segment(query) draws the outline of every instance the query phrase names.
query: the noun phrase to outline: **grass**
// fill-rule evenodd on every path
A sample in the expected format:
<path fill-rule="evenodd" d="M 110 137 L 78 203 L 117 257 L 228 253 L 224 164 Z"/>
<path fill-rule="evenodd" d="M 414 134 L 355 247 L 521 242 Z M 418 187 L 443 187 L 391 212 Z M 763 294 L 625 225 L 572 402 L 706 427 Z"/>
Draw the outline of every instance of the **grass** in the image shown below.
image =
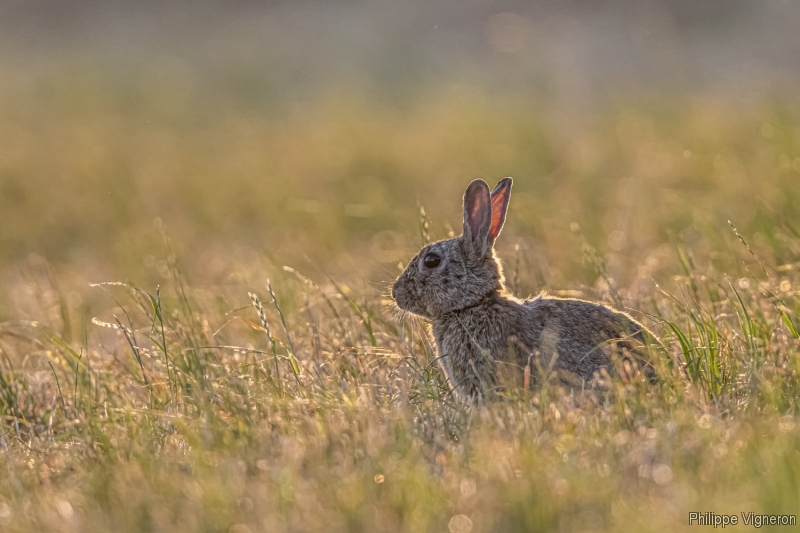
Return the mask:
<path fill-rule="evenodd" d="M 800 326 L 799 135 L 796 109 L 772 104 L 741 109 L 706 96 L 610 105 L 575 126 L 547 113 L 546 101 L 435 91 L 406 110 L 375 101 L 357 102 L 337 93 L 277 118 L 260 120 L 229 105 L 230 95 L 211 95 L 220 113 L 163 115 L 145 103 L 131 113 L 109 93 L 76 89 L 71 105 L 50 106 L 47 121 L 20 88 L 0 130 L 9 147 L 0 163 L 3 275 L 0 285 L 0 525 L 4 531 L 389 531 L 676 531 L 688 528 L 688 512 L 796 514 L 800 501 L 798 330 Z M 649 347 L 660 373 L 657 385 L 618 385 L 605 401 L 564 393 L 548 383 L 534 391 L 515 389 L 480 409 L 461 405 L 452 399 L 421 321 L 400 322 L 386 295 L 387 284 L 420 243 L 459 230 L 459 193 L 475 175 L 495 180 L 509 173 L 517 178 L 505 232 L 499 242 L 510 286 L 518 293 L 552 292 L 614 302 L 648 325 L 662 342 Z"/>

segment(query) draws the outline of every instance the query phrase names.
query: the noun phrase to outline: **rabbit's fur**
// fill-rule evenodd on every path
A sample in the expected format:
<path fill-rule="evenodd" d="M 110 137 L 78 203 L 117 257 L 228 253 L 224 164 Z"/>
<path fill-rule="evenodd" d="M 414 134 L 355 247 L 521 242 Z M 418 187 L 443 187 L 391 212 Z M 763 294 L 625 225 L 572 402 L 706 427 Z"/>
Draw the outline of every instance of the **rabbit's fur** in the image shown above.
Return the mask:
<path fill-rule="evenodd" d="M 498 373 L 505 368 L 530 369 L 537 380 L 541 371 L 553 370 L 568 387 L 579 388 L 596 383 L 604 368 L 612 376 L 621 368 L 626 375 L 636 374 L 640 369 L 649 377 L 653 378 L 653 370 L 635 350 L 644 343 L 644 327 L 626 314 L 596 303 L 575 299 L 564 299 L 541 295 L 529 301 L 518 300 L 506 290 L 500 261 L 495 254 L 493 245 L 503 226 L 511 192 L 512 180 L 505 177 L 490 194 L 488 185 L 482 180 L 474 180 L 463 195 L 464 224 L 462 236 L 426 245 L 409 263 L 392 288 L 392 297 L 402 310 L 430 319 L 439 354 L 439 361 L 457 395 L 463 399 L 481 398 L 498 384 Z"/>

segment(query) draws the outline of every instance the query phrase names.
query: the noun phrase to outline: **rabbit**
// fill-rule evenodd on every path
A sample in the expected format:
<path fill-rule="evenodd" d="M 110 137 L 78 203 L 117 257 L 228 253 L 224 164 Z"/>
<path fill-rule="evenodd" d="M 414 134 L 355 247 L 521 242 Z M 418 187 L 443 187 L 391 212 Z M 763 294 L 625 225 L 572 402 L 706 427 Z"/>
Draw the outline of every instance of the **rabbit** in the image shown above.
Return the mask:
<path fill-rule="evenodd" d="M 653 380 L 654 369 L 635 348 L 644 344 L 646 329 L 629 315 L 601 304 L 582 300 L 551 297 L 543 293 L 530 300 L 518 299 L 506 290 L 500 261 L 494 252 L 494 244 L 504 224 L 511 194 L 512 178 L 505 178 L 490 192 L 487 182 L 478 179 L 470 183 L 463 196 L 463 232 L 461 236 L 429 244 L 414 256 L 392 287 L 392 296 L 399 309 L 429 319 L 438 351 L 438 360 L 456 396 L 462 399 L 483 399 L 487 393 L 498 388 L 498 373 L 502 364 L 508 363 L 524 371 L 524 386 L 529 386 L 532 368 L 535 379 L 540 380 L 543 369 L 554 372 L 564 387 L 573 390 L 596 385 L 602 388 L 604 369 L 609 377 L 619 371 L 625 376 L 644 375 Z"/>

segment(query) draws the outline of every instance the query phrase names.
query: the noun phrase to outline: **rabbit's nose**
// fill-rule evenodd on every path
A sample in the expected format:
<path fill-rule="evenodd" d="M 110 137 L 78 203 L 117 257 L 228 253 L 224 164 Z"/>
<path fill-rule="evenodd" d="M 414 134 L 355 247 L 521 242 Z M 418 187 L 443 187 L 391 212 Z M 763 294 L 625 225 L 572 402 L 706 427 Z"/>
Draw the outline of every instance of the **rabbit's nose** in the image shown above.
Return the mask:
<path fill-rule="evenodd" d="M 396 286 L 393 285 L 392 288 L 391 293 L 392 299 L 396 300 Z"/>

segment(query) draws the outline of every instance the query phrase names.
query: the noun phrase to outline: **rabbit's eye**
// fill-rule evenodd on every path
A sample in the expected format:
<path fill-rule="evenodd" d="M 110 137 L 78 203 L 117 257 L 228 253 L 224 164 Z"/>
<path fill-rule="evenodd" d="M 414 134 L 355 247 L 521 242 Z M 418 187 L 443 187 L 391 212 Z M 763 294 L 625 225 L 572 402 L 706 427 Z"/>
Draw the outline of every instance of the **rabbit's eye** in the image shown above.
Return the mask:
<path fill-rule="evenodd" d="M 428 268 L 433 268 L 437 267 L 440 263 L 441 259 L 437 254 L 430 253 L 425 256 L 423 261 L 424 265 Z"/>

